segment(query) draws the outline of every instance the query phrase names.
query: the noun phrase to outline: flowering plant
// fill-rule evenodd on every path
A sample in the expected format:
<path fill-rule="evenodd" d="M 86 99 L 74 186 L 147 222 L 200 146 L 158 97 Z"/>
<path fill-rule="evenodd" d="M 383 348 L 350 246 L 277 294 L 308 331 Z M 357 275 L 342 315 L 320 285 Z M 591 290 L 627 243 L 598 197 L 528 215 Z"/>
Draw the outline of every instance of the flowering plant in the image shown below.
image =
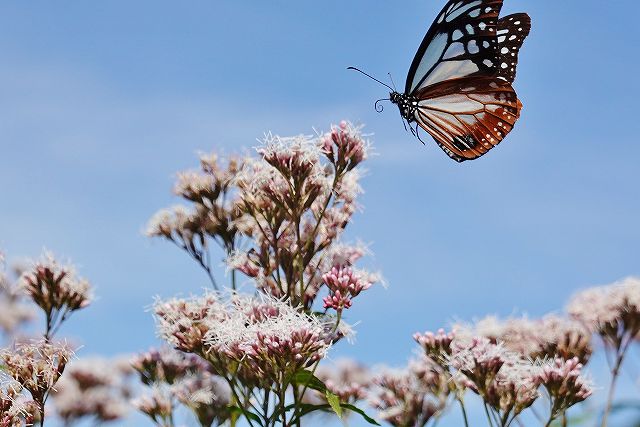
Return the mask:
<path fill-rule="evenodd" d="M 214 155 L 201 156 L 200 171 L 180 173 L 174 191 L 191 205 L 160 211 L 150 222 L 147 234 L 169 240 L 185 251 L 206 271 L 214 290 L 198 297 L 157 301 L 154 308 L 159 334 L 178 351 L 198 356 L 212 373 L 224 382 L 230 394 L 226 417 L 219 417 L 218 422 L 229 421 L 233 426 L 240 415 L 252 426 L 300 425 L 302 418 L 316 411 L 334 411 L 341 416 L 343 410 L 359 413 L 368 421 L 376 423 L 345 397 L 335 393 L 314 373 L 332 346 L 352 332 L 343 315 L 352 305 L 355 298 L 380 280 L 377 275 L 355 268 L 356 261 L 366 253 L 365 247 L 342 244 L 339 238 L 357 208 L 356 198 L 360 192 L 360 164 L 369 156 L 369 144 L 357 127 L 344 121 L 327 133 L 316 137 L 298 136 L 289 138 L 267 135 L 257 151 L 260 158 L 231 159 L 224 163 Z M 230 274 L 230 283 L 224 288 L 212 272 L 211 247 L 214 242 L 221 248 Z M 239 292 L 238 274 L 244 275 L 254 288 L 253 294 Z M 314 403 L 309 394 L 312 390 L 322 394 L 323 401 Z"/>

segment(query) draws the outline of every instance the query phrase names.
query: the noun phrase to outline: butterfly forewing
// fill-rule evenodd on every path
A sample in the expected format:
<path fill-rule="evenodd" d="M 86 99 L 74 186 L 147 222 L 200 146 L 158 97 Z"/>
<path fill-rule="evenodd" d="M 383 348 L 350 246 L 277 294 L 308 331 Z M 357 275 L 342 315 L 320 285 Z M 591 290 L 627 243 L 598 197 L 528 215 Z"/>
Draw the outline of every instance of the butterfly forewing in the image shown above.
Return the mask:
<path fill-rule="evenodd" d="M 513 127 L 520 114 L 521 104 L 510 84 L 497 77 L 470 77 L 441 83 L 424 89 L 418 92 L 419 101 L 416 116 L 417 123 L 434 138 L 438 144 L 450 157 L 459 162 L 478 158 L 500 143 Z"/>
<path fill-rule="evenodd" d="M 513 83 L 516 75 L 516 69 L 519 51 L 531 28 L 531 18 L 525 13 L 520 13 L 507 16 L 498 21 L 497 37 L 500 61 L 498 69 L 498 75 L 510 83 Z"/>
<path fill-rule="evenodd" d="M 498 47 L 496 35 L 498 26 L 498 17 L 504 0 L 452 0 L 447 3 L 428 32 L 420 46 L 408 73 L 405 90 L 406 95 L 411 95 L 429 86 L 448 80 L 478 75 L 493 75 L 499 70 L 496 60 Z"/>

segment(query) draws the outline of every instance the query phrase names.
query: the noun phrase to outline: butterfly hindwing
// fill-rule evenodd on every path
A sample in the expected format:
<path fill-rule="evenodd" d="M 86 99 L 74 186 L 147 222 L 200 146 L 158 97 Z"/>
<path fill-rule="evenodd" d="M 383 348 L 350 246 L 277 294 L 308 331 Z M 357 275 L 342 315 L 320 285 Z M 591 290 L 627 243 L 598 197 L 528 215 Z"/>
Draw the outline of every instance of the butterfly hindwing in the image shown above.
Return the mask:
<path fill-rule="evenodd" d="M 415 115 L 417 123 L 435 139 L 438 144 L 450 157 L 459 162 L 478 158 L 500 143 L 511 130 L 519 116 L 522 105 L 518 99 L 515 92 L 509 83 L 497 77 L 471 77 L 442 83 L 426 88 L 418 93 L 420 99 Z"/>
<path fill-rule="evenodd" d="M 498 46 L 496 35 L 498 26 L 498 17 L 504 0 L 452 0 L 447 3 L 434 22 L 420 46 L 408 73 L 404 94 L 411 95 L 424 88 L 450 79 L 467 77 L 475 75 L 492 75 L 496 73 L 499 65 L 496 61 Z"/>

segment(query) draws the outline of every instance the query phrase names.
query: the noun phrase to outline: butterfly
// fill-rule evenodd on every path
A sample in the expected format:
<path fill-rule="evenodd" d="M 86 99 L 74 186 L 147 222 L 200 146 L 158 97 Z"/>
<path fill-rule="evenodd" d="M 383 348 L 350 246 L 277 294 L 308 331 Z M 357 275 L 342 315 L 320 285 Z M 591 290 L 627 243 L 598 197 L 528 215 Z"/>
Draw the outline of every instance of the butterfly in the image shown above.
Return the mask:
<path fill-rule="evenodd" d="M 389 100 L 398 106 L 401 115 L 415 136 L 419 138 L 418 126 L 431 135 L 449 157 L 459 162 L 479 158 L 501 142 L 512 129 L 520 115 L 522 105 L 512 86 L 515 78 L 519 51 L 531 28 L 531 19 L 525 12 L 498 18 L 504 0 L 450 0 L 446 4 L 426 34 L 414 58 L 408 73 L 404 93 L 400 93 L 391 87 L 375 79 L 392 90 Z M 358 69 L 349 67 L 366 75 L 372 77 Z"/>

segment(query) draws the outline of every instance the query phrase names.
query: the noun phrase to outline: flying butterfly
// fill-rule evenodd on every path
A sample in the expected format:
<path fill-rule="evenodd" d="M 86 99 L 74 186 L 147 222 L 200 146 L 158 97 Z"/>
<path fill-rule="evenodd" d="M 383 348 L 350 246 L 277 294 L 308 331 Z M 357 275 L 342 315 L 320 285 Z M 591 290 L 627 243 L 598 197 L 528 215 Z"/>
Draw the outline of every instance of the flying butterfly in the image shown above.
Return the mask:
<path fill-rule="evenodd" d="M 519 51 L 531 28 L 531 19 L 525 12 L 498 18 L 504 0 L 449 0 L 437 17 L 424 38 L 414 58 L 408 73 L 404 93 L 400 93 L 390 86 L 354 67 L 348 67 L 360 72 L 388 87 L 391 91 L 389 100 L 399 107 L 401 115 L 415 136 L 422 141 L 418 133 L 418 125 L 430 134 L 447 155 L 458 162 L 479 158 L 501 142 L 512 129 L 520 114 L 522 105 L 512 86 L 515 78 Z"/>

